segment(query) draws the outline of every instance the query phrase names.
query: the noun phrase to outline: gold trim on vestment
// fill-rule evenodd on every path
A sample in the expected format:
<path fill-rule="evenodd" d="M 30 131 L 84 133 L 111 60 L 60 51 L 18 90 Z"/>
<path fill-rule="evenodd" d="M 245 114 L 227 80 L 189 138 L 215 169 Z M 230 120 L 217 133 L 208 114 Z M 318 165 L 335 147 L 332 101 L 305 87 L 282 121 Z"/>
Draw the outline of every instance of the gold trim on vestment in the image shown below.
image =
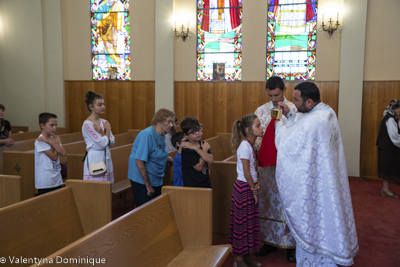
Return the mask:
<path fill-rule="evenodd" d="M 281 223 L 286 223 L 286 221 L 278 220 L 270 218 L 260 217 L 259 218 L 259 219 L 273 221 Z"/>
<path fill-rule="evenodd" d="M 269 245 L 280 248 L 287 249 L 294 249 L 297 247 L 295 246 L 282 246 L 267 242 L 263 242 L 264 244 Z"/>

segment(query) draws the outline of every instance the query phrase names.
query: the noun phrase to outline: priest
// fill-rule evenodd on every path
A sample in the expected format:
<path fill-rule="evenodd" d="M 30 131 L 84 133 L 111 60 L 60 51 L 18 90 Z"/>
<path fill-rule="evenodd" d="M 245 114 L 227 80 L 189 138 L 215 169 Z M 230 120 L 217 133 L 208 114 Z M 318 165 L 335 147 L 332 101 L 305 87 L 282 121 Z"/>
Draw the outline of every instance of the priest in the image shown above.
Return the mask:
<path fill-rule="evenodd" d="M 275 142 L 277 150 L 276 180 L 282 200 L 288 228 L 296 241 L 296 250 L 297 266 L 349 266 L 353 264 L 353 258 L 359 250 L 345 160 L 339 126 L 335 112 L 327 105 L 321 102 L 318 86 L 311 82 L 302 82 L 295 87 L 293 95 L 293 103 L 297 106 L 298 113 L 291 112 L 288 106 L 282 102 L 278 104 L 288 119 L 277 123 L 275 130 Z"/>
<path fill-rule="evenodd" d="M 286 104 L 292 112 L 296 112 L 296 108 L 294 104 L 286 99 L 284 95 L 286 88 L 283 80 L 279 77 L 274 76 L 268 79 L 266 86 L 266 90 L 270 101 L 257 108 L 255 113 L 258 117 L 265 132 L 263 139 L 258 137 L 255 143 L 258 152 L 259 169 L 260 181 L 261 185 L 259 196 L 259 211 L 260 233 L 260 239 L 264 244 L 260 251 L 256 252 L 256 256 L 264 256 L 272 252 L 276 252 L 279 248 L 283 248 L 287 250 L 287 261 L 292 262 L 296 262 L 295 251 L 296 243 L 290 232 L 285 232 L 286 219 L 283 210 L 282 202 L 279 193 L 275 178 L 276 162 L 276 152 L 274 136 L 274 120 L 271 115 L 272 111 L 278 109 L 278 103 L 282 102 Z M 281 120 L 285 120 L 286 116 L 282 116 Z"/>

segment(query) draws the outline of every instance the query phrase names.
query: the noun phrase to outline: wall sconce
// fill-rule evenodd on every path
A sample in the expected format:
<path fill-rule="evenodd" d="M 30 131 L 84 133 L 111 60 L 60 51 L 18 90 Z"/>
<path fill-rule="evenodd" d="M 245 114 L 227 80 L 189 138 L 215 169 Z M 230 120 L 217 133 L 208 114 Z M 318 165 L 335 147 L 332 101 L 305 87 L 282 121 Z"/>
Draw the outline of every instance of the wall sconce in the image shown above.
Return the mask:
<path fill-rule="evenodd" d="M 327 25 L 324 24 L 324 14 L 323 16 L 321 28 L 323 31 L 327 31 L 329 34 L 329 36 L 330 38 L 334 31 L 339 30 L 340 30 L 340 25 L 338 19 L 339 15 L 338 14 L 340 13 L 337 13 L 337 20 L 335 25 L 331 18 L 330 18 Z"/>
<path fill-rule="evenodd" d="M 182 23 L 181 30 L 180 32 L 177 31 L 176 26 L 176 20 L 175 22 L 174 33 L 174 37 L 182 37 L 183 41 L 185 41 L 187 37 L 188 38 L 190 37 L 189 32 L 189 20 L 188 23 L 187 29 L 188 30 L 184 31 L 184 26 Z"/>

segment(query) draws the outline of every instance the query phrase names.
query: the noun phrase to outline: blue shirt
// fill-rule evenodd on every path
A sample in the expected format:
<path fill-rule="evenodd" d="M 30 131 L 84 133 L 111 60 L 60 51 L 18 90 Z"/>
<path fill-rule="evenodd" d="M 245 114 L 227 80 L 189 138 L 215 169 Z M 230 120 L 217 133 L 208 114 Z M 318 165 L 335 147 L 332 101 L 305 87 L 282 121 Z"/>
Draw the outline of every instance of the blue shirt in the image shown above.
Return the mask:
<path fill-rule="evenodd" d="M 134 142 L 129 161 L 128 178 L 133 181 L 144 185 L 144 182 L 136 163 L 136 160 L 144 161 L 145 166 L 150 183 L 153 186 L 162 186 L 163 182 L 164 172 L 166 166 L 168 153 L 165 144 L 165 139 L 156 132 L 152 126 L 150 126 L 139 133 Z"/>
<path fill-rule="evenodd" d="M 174 158 L 173 165 L 173 185 L 176 186 L 183 186 L 182 166 L 182 158 L 180 153 L 178 152 L 177 152 Z"/>

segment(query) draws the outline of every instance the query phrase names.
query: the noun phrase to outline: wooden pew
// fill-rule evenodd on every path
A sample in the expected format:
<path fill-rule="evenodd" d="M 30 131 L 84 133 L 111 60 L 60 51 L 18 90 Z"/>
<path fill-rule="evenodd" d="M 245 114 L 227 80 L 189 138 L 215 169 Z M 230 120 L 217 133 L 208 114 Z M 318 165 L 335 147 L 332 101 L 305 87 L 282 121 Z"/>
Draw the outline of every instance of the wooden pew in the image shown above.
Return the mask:
<path fill-rule="evenodd" d="M 114 183 L 112 186 L 112 194 L 117 195 L 125 192 L 131 188 L 131 184 L 128 178 L 128 171 L 129 159 L 135 138 L 141 130 L 131 129 L 133 130 L 128 130 L 128 133 L 120 134 L 115 136 L 116 141 L 113 148 L 110 149 L 111 157 L 113 161 L 114 175 Z M 68 177 L 71 179 L 83 179 L 83 166 L 84 162 L 82 160 L 84 156 L 84 153 L 80 154 L 69 154 L 68 159 Z"/>
<path fill-rule="evenodd" d="M 214 157 L 214 161 L 211 165 L 211 184 L 213 191 L 213 196 L 215 200 L 213 203 L 213 228 L 214 234 L 228 235 L 229 233 L 230 210 L 232 189 L 237 177 L 237 155 L 232 155 L 231 146 L 230 148 L 231 133 L 218 133 L 217 136 L 206 140 L 211 146 L 211 150 Z"/>
<path fill-rule="evenodd" d="M 20 201 L 21 201 L 21 177 L 19 176 L 5 175 L 0 175 L 0 208 L 16 203 Z"/>
<path fill-rule="evenodd" d="M 20 132 L 29 132 L 29 127 L 27 126 L 17 126 L 13 125 L 12 124 L 11 129 L 12 134 L 16 134 Z"/>
<path fill-rule="evenodd" d="M 217 136 L 204 140 L 207 141 L 211 146 L 211 151 L 213 155 L 214 159 L 214 161 L 221 161 L 231 156 L 232 156 L 232 154 L 230 146 L 230 142 L 231 134 L 229 133 L 217 133 Z"/>
<path fill-rule="evenodd" d="M 12 138 L 14 141 L 15 142 L 24 140 L 35 139 L 41 134 L 41 131 L 37 131 L 29 132 L 27 131 L 23 133 L 14 132 L 14 126 L 12 126 Z M 63 127 L 58 127 L 56 131 L 56 135 L 62 135 L 66 134 L 66 129 Z"/>
<path fill-rule="evenodd" d="M 26 151 L 33 150 L 35 149 L 34 145 L 35 141 L 40 134 L 40 132 L 38 132 L 38 133 L 34 135 L 33 139 L 24 140 L 20 141 L 16 141 L 12 147 L 0 146 L 0 173 L 9 174 L 15 174 L 13 173 L 9 173 L 5 172 L 4 157 L 5 152 L 8 151 Z M 61 139 L 61 141 L 63 145 L 65 144 L 74 142 L 79 141 L 83 141 L 83 137 L 81 133 L 79 131 L 78 133 L 74 133 L 59 135 Z M 12 135 L 12 138 L 14 138 L 14 135 Z M 17 165 L 13 165 L 14 168 Z M 31 133 L 33 132 L 29 132 L 29 134 Z"/>
<path fill-rule="evenodd" d="M 130 180 L 128 178 L 128 172 L 129 158 L 133 145 L 133 143 L 125 145 L 111 148 L 110 150 L 113 163 L 114 175 L 114 183 L 112 186 L 112 192 L 114 195 L 123 193 L 131 188 Z M 83 166 L 84 162 L 82 160 L 85 154 L 70 154 L 68 157 L 68 175 L 69 179 L 74 179 L 83 180 Z"/>
<path fill-rule="evenodd" d="M 162 190 L 162 195 L 119 218 L 94 232 L 80 239 L 47 257 L 47 262 L 35 266 L 58 266 L 57 259 L 85 259 L 89 258 L 104 259 L 102 266 L 135 266 L 139 267 L 146 266 L 202 266 L 221 266 L 231 251 L 231 245 L 212 246 L 212 194 L 211 189 L 174 187 L 165 186 Z M 82 261 L 78 264 L 72 262 L 62 263 L 61 266 L 83 266 Z"/>
<path fill-rule="evenodd" d="M 3 174 L 18 175 L 22 176 L 21 185 L 21 201 L 35 196 L 35 185 L 34 176 L 35 172 L 34 151 L 34 141 L 29 140 L 18 142 L 16 149 L 28 148 L 28 151 L 4 151 L 4 156 L 3 161 L 4 167 Z M 84 156 L 86 148 L 85 142 L 83 141 L 64 143 L 63 140 L 71 141 L 77 139 L 83 138 L 82 133 L 74 133 L 72 134 L 60 135 L 63 146 L 67 153 L 67 157 L 60 157 L 60 162 L 65 164 L 69 159 L 69 155 L 73 155 L 79 152 L 80 162 Z M 119 145 L 122 145 L 123 141 L 133 143 L 134 138 L 139 130 L 134 130 L 126 133 L 115 135 L 116 141 Z M 68 167 L 67 170 L 69 179 L 82 179 L 83 175 L 83 163 L 81 163 L 82 168 L 76 169 L 73 167 Z M 120 191 L 122 192 L 127 189 L 122 190 L 123 186 L 120 186 Z M 125 188 L 128 186 L 126 181 L 125 183 Z M 67 166 L 72 166 L 69 162 Z M 130 188 L 130 183 L 128 188 Z"/>
<path fill-rule="evenodd" d="M 7 258 L 7 264 L 10 256 L 29 258 L 43 258 L 79 239 L 110 222 L 111 222 L 111 211 L 112 205 L 110 184 L 106 182 L 80 181 L 66 181 L 66 187 L 37 197 L 14 204 L 0 209 L 0 234 L 1 238 L 0 251 L 0 255 Z M 26 266 L 26 264 L 12 264 L 12 266 Z"/>

